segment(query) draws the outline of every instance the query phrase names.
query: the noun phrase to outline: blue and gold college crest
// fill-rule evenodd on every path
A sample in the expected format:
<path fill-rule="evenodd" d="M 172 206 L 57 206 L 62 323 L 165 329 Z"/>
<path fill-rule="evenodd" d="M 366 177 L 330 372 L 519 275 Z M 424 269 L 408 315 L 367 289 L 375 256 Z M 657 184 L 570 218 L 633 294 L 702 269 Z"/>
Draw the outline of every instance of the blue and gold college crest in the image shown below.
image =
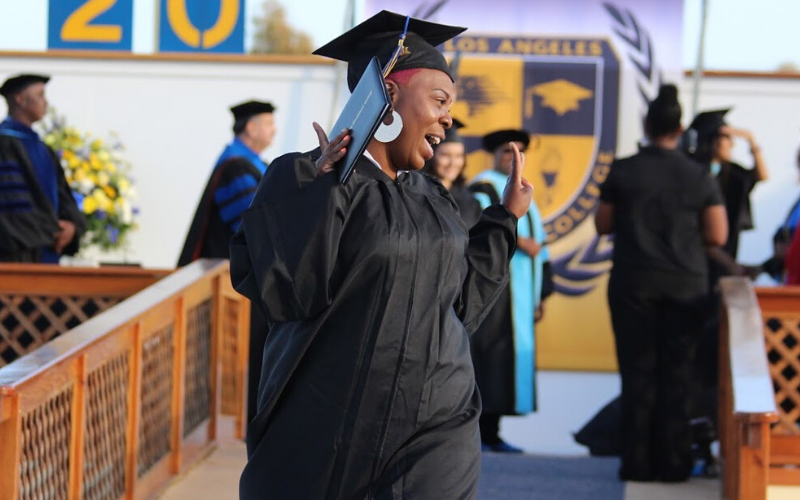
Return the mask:
<path fill-rule="evenodd" d="M 480 149 L 480 138 L 487 133 L 500 129 L 521 128 L 531 132 L 531 143 L 526 156 L 526 176 L 534 186 L 535 199 L 545 223 L 557 291 L 568 296 L 582 295 L 595 288 L 597 279 L 609 269 L 612 249 L 609 240 L 596 238 L 593 227 L 586 229 L 598 201 L 599 186 L 605 180 L 616 150 L 620 69 L 619 60 L 607 40 L 600 38 L 567 38 L 463 36 L 446 43 L 443 50 L 457 56 L 458 99 L 451 114 L 467 125 L 461 131 L 466 143 L 468 156 L 466 175 L 471 177 L 492 165 L 492 157 Z"/>

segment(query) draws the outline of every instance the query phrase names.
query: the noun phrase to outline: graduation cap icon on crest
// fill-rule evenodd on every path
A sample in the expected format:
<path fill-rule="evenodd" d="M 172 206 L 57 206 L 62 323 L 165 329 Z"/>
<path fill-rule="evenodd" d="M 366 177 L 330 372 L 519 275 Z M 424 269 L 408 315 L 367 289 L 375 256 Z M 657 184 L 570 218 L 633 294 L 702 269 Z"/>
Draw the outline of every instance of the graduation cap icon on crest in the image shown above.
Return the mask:
<path fill-rule="evenodd" d="M 542 105 L 554 110 L 558 116 L 562 116 L 571 111 L 575 111 L 579 110 L 581 101 L 593 97 L 594 92 L 574 83 L 564 79 L 559 79 L 544 83 L 534 86 L 532 90 L 534 94 L 542 97 Z"/>

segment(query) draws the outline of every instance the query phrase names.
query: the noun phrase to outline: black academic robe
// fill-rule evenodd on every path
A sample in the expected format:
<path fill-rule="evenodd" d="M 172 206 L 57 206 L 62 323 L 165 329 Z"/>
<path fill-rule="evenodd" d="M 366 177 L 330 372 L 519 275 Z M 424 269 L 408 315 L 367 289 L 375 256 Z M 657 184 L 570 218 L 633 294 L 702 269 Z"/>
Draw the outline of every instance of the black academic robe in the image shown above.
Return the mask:
<path fill-rule="evenodd" d="M 218 165 L 212 172 L 197 208 L 178 261 L 178 266 L 182 267 L 200 258 L 229 258 L 230 253 L 229 249 L 230 241 L 240 222 L 241 213 L 249 206 L 262 174 L 250 161 L 242 157 L 231 157 Z"/>
<path fill-rule="evenodd" d="M 54 152 L 48 148 L 49 157 L 53 164 L 53 172 L 57 180 L 58 213 L 39 185 L 34 169 L 24 145 L 18 138 L 0 133 L 0 262 L 39 262 L 42 248 L 53 248 L 55 240 L 54 234 L 59 231 L 58 220 L 72 221 L 76 229 L 75 236 L 63 251 L 64 255 L 74 255 L 79 249 L 80 240 L 86 229 L 86 221 L 74 198 L 58 159 Z"/>
<path fill-rule="evenodd" d="M 230 247 L 233 286 L 261 307 L 272 324 L 265 348 L 257 417 L 247 431 L 248 462 L 240 482 L 240 499 L 380 499 L 475 498 L 480 465 L 478 422 L 480 403 L 470 358 L 469 338 L 508 280 L 508 263 L 516 244 L 516 218 L 500 205 L 490 206 L 469 233 L 450 196 L 439 182 L 416 172 L 402 173 L 395 182 L 368 159 L 361 158 L 346 186 L 339 185 L 336 172 L 318 176 L 314 164 L 318 150 L 308 154 L 290 154 L 274 160 Z"/>
<path fill-rule="evenodd" d="M 717 178 L 725 203 L 729 227 L 729 233 L 728 240 L 724 246 L 724 250 L 733 258 L 737 259 L 740 233 L 753 228 L 750 195 L 757 182 L 755 169 L 746 169 L 740 165 L 732 162 L 722 164 L 722 168 Z M 717 270 L 718 273 L 725 274 L 722 270 Z M 711 279 L 718 279 L 718 275 Z"/>
<path fill-rule="evenodd" d="M 459 212 L 467 227 L 471 228 L 480 218 L 482 211 L 480 204 L 466 186 L 457 184 L 452 186 L 450 193 L 458 206 Z"/>

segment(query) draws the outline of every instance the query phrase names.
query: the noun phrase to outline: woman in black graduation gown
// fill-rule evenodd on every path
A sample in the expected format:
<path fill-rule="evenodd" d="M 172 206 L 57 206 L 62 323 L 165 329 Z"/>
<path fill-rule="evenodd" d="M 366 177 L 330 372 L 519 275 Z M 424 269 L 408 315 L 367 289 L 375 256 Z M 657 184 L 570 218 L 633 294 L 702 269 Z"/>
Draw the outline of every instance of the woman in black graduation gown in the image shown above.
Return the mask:
<path fill-rule="evenodd" d="M 750 194 L 757 183 L 767 179 L 768 173 L 761 150 L 751 132 L 728 126 L 723 119 L 730 109 L 719 110 L 702 112 L 695 117 L 687 133 L 695 137 L 695 145 L 690 146 L 689 154 L 694 159 L 707 166 L 717 181 L 724 197 L 729 224 L 729 237 L 721 252 L 712 253 L 712 284 L 721 276 L 734 274 L 743 275 L 747 270 L 736 262 L 741 231 L 753 229 Z M 754 161 L 754 167 L 747 169 L 732 160 L 733 141 L 736 137 L 747 141 Z"/>
<path fill-rule="evenodd" d="M 719 187 L 703 167 L 676 150 L 681 132 L 681 110 L 674 85 L 662 86 L 657 98 L 649 106 L 645 127 L 651 144 L 633 157 L 615 160 L 602 187 L 595 222 L 598 234 L 614 233 L 614 258 L 608 286 L 608 296 L 622 385 L 622 446 L 620 476 L 622 480 L 675 482 L 687 480 L 693 467 L 689 406 L 690 368 L 701 323 L 698 319 L 708 290 L 706 248 L 723 245 L 727 238 L 727 225 Z"/>
<path fill-rule="evenodd" d="M 768 175 L 763 155 L 751 132 L 727 126 L 724 118 L 730 109 L 701 112 L 694 118 L 687 134 L 695 137 L 696 141 L 686 141 L 691 156 L 707 167 L 719 186 L 723 197 L 727 215 L 729 230 L 728 239 L 723 247 L 710 249 L 709 258 L 709 293 L 704 311 L 705 318 L 704 327 L 700 335 L 694 372 L 696 408 L 693 417 L 694 432 L 698 437 L 698 454 L 705 462 L 705 474 L 712 475 L 719 474 L 709 444 L 716 439 L 716 426 L 718 401 L 719 339 L 721 300 L 718 285 L 721 276 L 755 274 L 752 270 L 737 263 L 740 231 L 753 229 L 750 195 L 756 184 L 766 179 Z M 732 160 L 733 142 L 737 137 L 748 141 L 754 164 L 753 168 L 747 169 Z"/>
<path fill-rule="evenodd" d="M 456 119 L 452 119 L 452 127 L 446 130 L 444 140 L 434 148 L 434 157 L 426 163 L 424 171 L 440 180 L 442 184 L 448 191 L 456 202 L 461 216 L 469 229 L 479 220 L 482 210 L 479 203 L 467 188 L 463 173 L 466 163 L 466 153 L 464 144 L 458 132 L 464 125 Z"/>
<path fill-rule="evenodd" d="M 272 163 L 231 245 L 231 268 L 234 287 L 255 302 L 272 322 L 265 349 L 257 416 L 247 431 L 248 461 L 240 482 L 240 499 L 394 499 L 475 498 L 480 467 L 478 424 L 480 401 L 471 364 L 468 333 L 474 330 L 505 284 L 509 259 L 515 247 L 517 217 L 529 209 L 532 187 L 521 178 L 520 156 L 501 203 L 487 208 L 469 234 L 454 202 L 439 182 L 418 172 L 452 123 L 449 111 L 456 90 L 445 60 L 434 47 L 464 30 L 411 19 L 403 50 L 385 84 L 393 102 L 393 122 L 372 140 L 347 184 L 341 185 L 331 165 L 342 157 L 349 140 L 344 131 L 329 141 L 316 123 L 321 149 L 282 156 Z M 315 52 L 320 55 L 348 61 L 348 85 L 352 90 L 373 55 L 387 66 L 406 24 L 406 17 L 383 11 Z"/>

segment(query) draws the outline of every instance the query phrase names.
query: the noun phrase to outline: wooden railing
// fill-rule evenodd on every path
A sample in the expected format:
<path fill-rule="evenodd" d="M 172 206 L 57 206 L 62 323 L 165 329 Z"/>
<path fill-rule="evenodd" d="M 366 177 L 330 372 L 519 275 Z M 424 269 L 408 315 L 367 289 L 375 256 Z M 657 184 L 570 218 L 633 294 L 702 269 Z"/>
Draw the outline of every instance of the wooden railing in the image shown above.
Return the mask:
<path fill-rule="evenodd" d="M 800 287 L 777 287 L 775 288 L 760 288 L 756 290 L 762 315 L 762 324 L 767 356 L 767 360 L 774 390 L 774 396 L 779 418 L 777 424 L 771 428 L 770 461 L 770 483 L 784 485 L 800 485 Z"/>
<path fill-rule="evenodd" d="M 723 463 L 723 494 L 727 500 L 765 500 L 769 485 L 800 485 L 800 389 L 800 334 L 798 328 L 800 321 L 800 290 L 783 288 L 759 289 L 757 294 L 747 278 L 722 278 L 721 283 L 723 302 L 720 342 L 720 438 Z"/>
<path fill-rule="evenodd" d="M 723 467 L 723 494 L 729 500 L 765 500 L 769 476 L 769 436 L 770 424 L 778 419 L 764 348 L 761 318 L 756 296 L 747 278 L 722 278 L 721 283 L 723 302 L 723 310 L 721 318 L 720 353 L 720 401 L 719 428 Z"/>
<path fill-rule="evenodd" d="M 0 367 L 41 346 L 63 333 L 168 275 L 172 271 L 121 267 L 84 268 L 33 264 L 0 264 Z"/>
<path fill-rule="evenodd" d="M 47 499 L 148 499 L 161 491 L 170 479 L 202 456 L 222 432 L 241 438 L 244 430 L 247 350 L 249 327 L 249 303 L 231 288 L 227 261 L 198 261 L 180 270 L 6 366 L 0 372 L 0 500 Z M 227 407 L 235 416 L 232 428 L 225 429 L 220 423 Z"/>

